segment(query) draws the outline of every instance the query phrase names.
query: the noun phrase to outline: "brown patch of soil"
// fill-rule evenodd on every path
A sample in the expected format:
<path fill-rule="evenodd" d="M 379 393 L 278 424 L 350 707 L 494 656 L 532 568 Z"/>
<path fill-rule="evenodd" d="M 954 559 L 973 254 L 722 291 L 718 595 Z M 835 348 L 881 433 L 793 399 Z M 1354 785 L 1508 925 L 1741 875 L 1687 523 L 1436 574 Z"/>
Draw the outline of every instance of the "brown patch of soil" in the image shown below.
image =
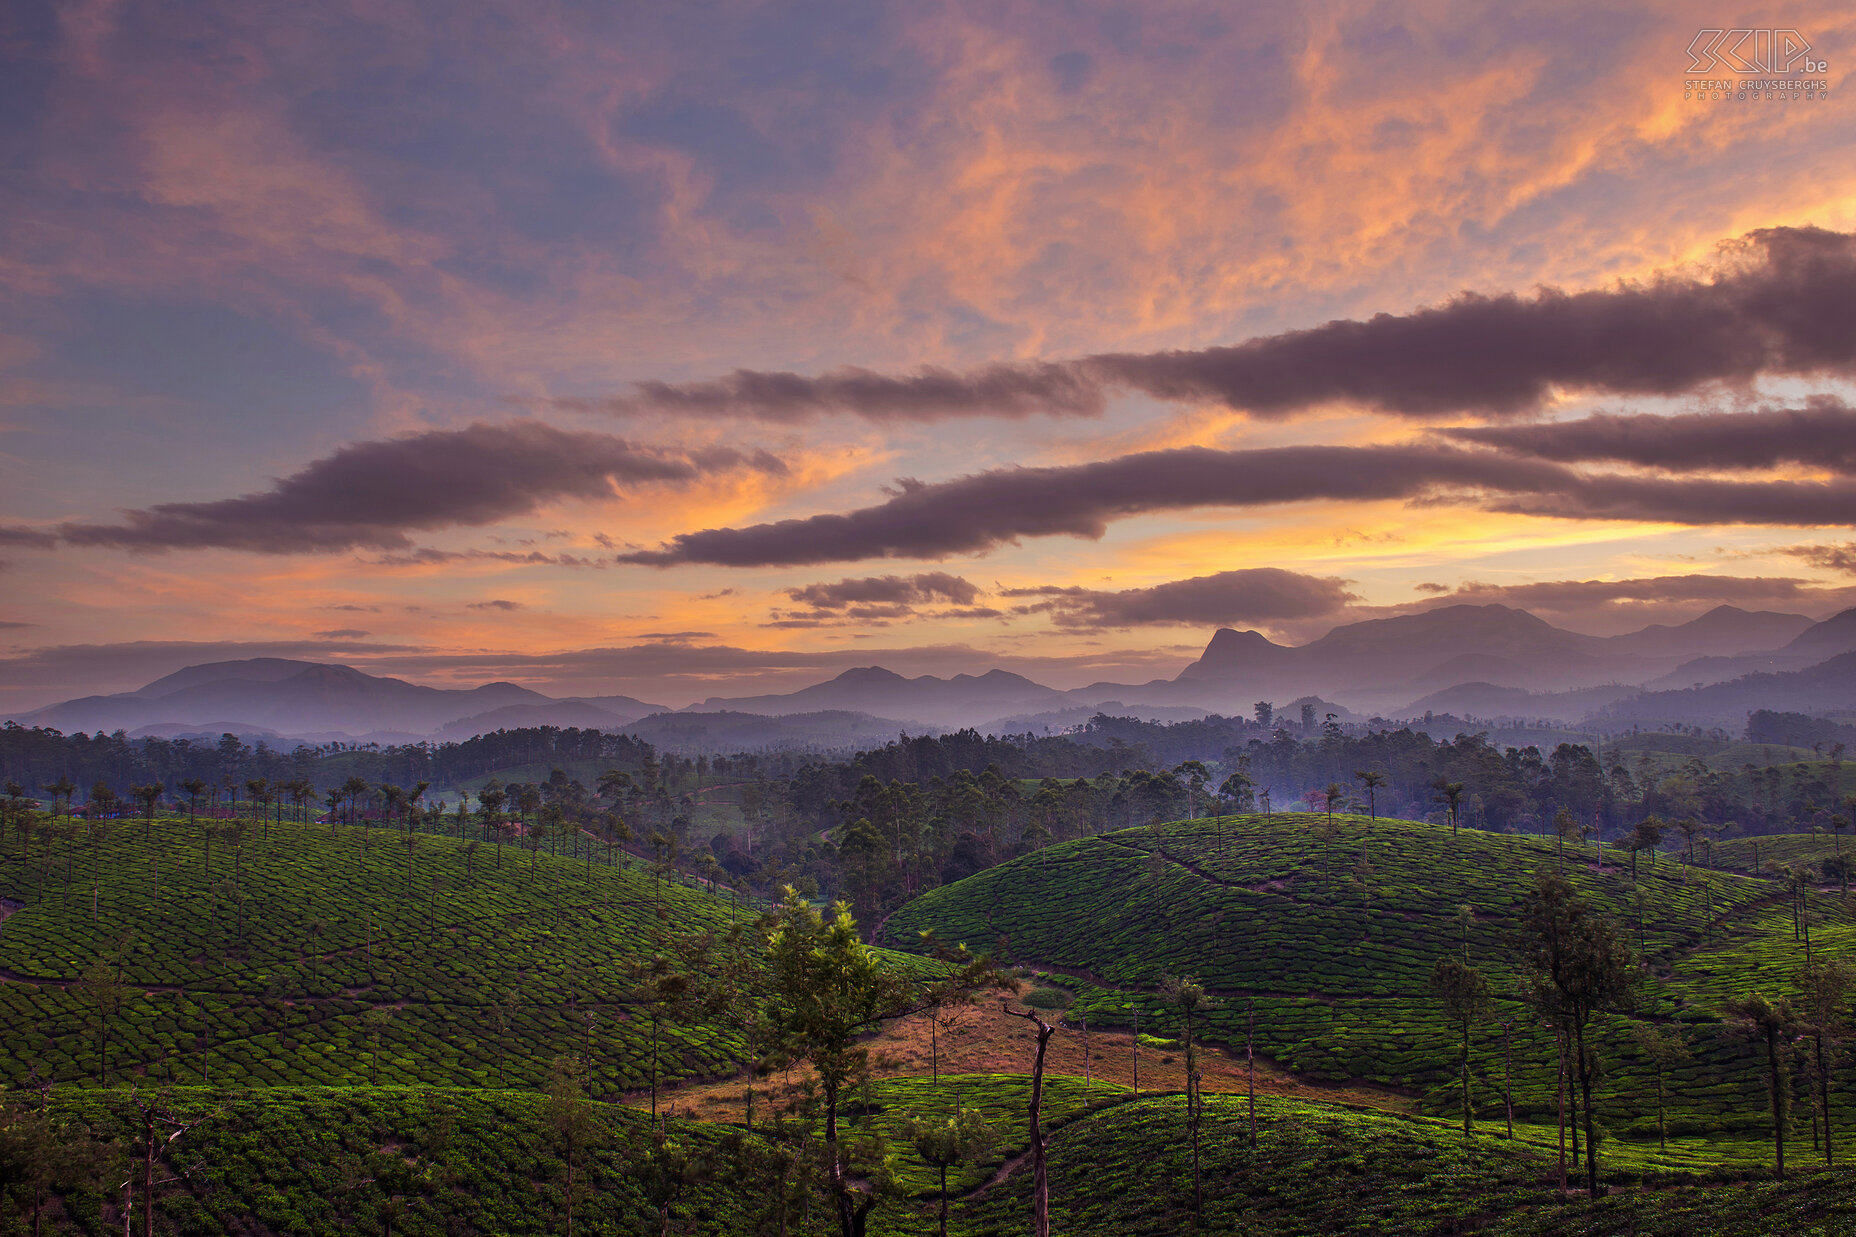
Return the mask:
<path fill-rule="evenodd" d="M 938 1031 L 940 1074 L 1029 1074 L 1035 1053 L 1035 1034 L 1023 1019 L 1006 1016 L 995 1001 L 970 1007 L 958 1028 Z M 1046 1073 L 1094 1080 L 1132 1088 L 1134 1077 L 1133 1037 L 1127 1030 L 1088 1032 L 1086 1060 L 1083 1030 L 1065 1027 L 1050 1039 L 1046 1057 Z M 1342 1103 L 1395 1112 L 1415 1112 L 1414 1100 L 1394 1090 L 1364 1082 L 1332 1084 L 1303 1080 L 1260 1055 L 1255 1066 L 1257 1094 Z M 898 1020 L 867 1041 L 877 1076 L 930 1076 L 933 1071 L 929 1017 L 924 1013 Z M 659 1108 L 706 1120 L 737 1121 L 744 1119 L 746 1074 L 722 1081 L 687 1085 L 660 1091 Z M 1243 1050 L 1208 1044 L 1201 1055 L 1202 1086 L 1206 1092 L 1245 1093 L 1247 1082 Z M 1185 1053 L 1142 1047 L 1138 1058 L 1141 1092 L 1185 1090 Z M 797 1094 L 809 1071 L 797 1067 L 755 1082 L 757 1120 L 779 1102 Z M 649 1108 L 649 1091 L 628 1093 L 623 1102 Z"/>

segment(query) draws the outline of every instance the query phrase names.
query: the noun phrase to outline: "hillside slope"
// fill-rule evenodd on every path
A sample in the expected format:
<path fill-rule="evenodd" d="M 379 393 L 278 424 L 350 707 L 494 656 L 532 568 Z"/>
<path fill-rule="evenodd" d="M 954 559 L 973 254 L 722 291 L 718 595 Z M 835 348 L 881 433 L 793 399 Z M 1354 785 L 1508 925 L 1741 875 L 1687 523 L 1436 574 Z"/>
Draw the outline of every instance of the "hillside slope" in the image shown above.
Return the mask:
<path fill-rule="evenodd" d="M 342 826 L 244 822 L 237 845 L 220 822 L 209 843 L 205 821 L 163 820 L 90 826 L 66 821 L 35 837 L 10 836 L 0 851 L 0 894 L 8 911 L 0 933 L 0 1077 L 16 1081 L 32 1070 L 55 1080 L 95 1080 L 99 1061 L 93 1011 L 74 982 L 99 963 L 120 976 L 130 996 L 109 1027 L 112 1075 L 219 1085 L 390 1083 L 462 1086 L 540 1086 L 557 1054 L 584 1051 L 594 1063 L 588 1087 L 600 1095 L 645 1086 L 649 1076 L 648 1031 L 632 1001 L 624 968 L 672 937 L 728 928 L 731 906 L 701 891 L 656 881 L 639 868 L 414 833 Z M 738 1037 L 725 1027 L 679 1029 L 667 1025 L 662 1036 L 665 1077 L 733 1072 Z"/>
<path fill-rule="evenodd" d="M 1518 1117 L 1551 1119 L 1555 1053 L 1550 1038 L 1512 995 L 1515 911 L 1541 868 L 1560 864 L 1587 900 L 1622 921 L 1650 959 L 1638 1013 L 1682 1031 L 1694 1055 L 1669 1076 L 1683 1137 L 1744 1139 L 1762 1127 L 1763 1086 L 1748 1049 L 1719 1019 L 1722 1000 L 1754 990 L 1785 992 L 1802 957 L 1780 889 L 1768 882 L 1643 858 L 1633 884 L 1627 855 L 1609 848 L 1598 867 L 1591 846 L 1558 848 L 1538 838 L 1496 835 L 1421 823 L 1336 815 L 1298 813 L 1180 822 L 1113 833 L 1048 848 L 926 894 L 892 915 L 885 938 L 905 947 L 923 931 L 982 947 L 1000 942 L 1011 958 L 1072 989 L 1078 1002 L 1069 1017 L 1109 1025 L 1173 1026 L 1155 990 L 1164 974 L 1194 974 L 1220 999 L 1210 1016 L 1213 1038 L 1241 1046 L 1254 1009 L 1257 1049 L 1314 1080 L 1358 1080 L 1421 1089 L 1432 1112 L 1455 1107 L 1447 1080 L 1457 1043 L 1428 982 L 1437 959 L 1464 952 L 1489 979 L 1496 1005 L 1475 1030 L 1471 1056 L 1478 1102 L 1485 1119 L 1500 1114 L 1504 1061 L 1500 1027 L 1508 1023 L 1513 1047 L 1513 1089 Z M 1599 1109 L 1625 1137 L 1654 1136 L 1653 1080 L 1621 1017 L 1600 1026 L 1608 1079 Z M 1856 956 L 1856 939 L 1845 909 L 1820 896 L 1814 905 L 1816 941 L 1835 956 Z M 1733 1152 L 1759 1155 L 1756 1141 Z"/>

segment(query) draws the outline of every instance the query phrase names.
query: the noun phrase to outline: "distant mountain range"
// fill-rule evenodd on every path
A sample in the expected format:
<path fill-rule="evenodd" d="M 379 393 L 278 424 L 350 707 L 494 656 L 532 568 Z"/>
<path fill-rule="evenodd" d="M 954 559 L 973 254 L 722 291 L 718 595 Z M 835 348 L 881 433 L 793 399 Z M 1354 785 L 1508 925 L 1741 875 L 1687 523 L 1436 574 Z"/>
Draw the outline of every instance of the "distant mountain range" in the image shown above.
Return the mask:
<path fill-rule="evenodd" d="M 510 727 L 546 725 L 616 728 L 665 709 L 624 696 L 561 700 L 503 681 L 466 689 L 439 689 L 367 674 L 345 666 L 263 657 L 187 667 L 132 692 L 81 698 L 13 717 L 19 724 L 50 726 L 67 732 L 106 730 L 170 734 L 191 731 L 269 732 L 288 737 L 461 737 Z"/>
<path fill-rule="evenodd" d="M 1856 713 L 1856 609 L 1817 623 L 1804 616 L 1718 607 L 1688 623 L 1599 638 L 1558 628 L 1526 611 L 1499 605 L 1449 605 L 1423 612 L 1344 625 L 1303 646 L 1278 645 L 1256 631 L 1217 630 L 1200 656 L 1171 679 L 1060 690 L 999 669 L 978 675 L 904 677 L 880 666 L 856 668 L 792 693 L 712 698 L 680 712 L 623 695 L 556 698 L 504 681 L 467 689 L 434 689 L 337 665 L 267 658 L 190 666 L 131 692 L 73 700 L 13 717 L 20 724 L 162 735 L 236 733 L 302 739 L 453 740 L 495 730 L 546 725 L 628 731 L 672 749 L 721 750 L 779 746 L 826 749 L 877 744 L 904 730 L 927 733 L 969 726 L 997 733 L 1062 730 L 1101 710 L 1162 720 L 1183 720 L 1210 712 L 1248 716 L 1257 701 L 1310 697 L 1339 702 L 1336 708 L 1395 719 L 1429 714 L 1616 726 L 1674 721 L 1738 728 L 1753 708 L 1818 715 Z"/>
<path fill-rule="evenodd" d="M 955 728 L 1005 716 L 1071 708 L 1079 704 L 1072 694 L 1046 687 L 1021 676 L 997 669 L 978 676 L 961 674 L 945 680 L 930 675 L 909 679 L 880 667 L 850 669 L 828 681 L 787 694 L 734 698 L 711 698 L 699 707 L 705 710 L 720 709 L 771 716 L 826 710 L 852 711 L 907 719 L 938 728 Z"/>

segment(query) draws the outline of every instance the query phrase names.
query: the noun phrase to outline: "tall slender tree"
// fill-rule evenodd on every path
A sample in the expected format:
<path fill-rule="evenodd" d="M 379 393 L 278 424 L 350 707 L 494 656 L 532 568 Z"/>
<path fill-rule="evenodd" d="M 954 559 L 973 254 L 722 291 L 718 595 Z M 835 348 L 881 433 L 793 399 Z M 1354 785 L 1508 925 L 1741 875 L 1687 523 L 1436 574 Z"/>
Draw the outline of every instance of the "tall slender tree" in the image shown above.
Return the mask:
<path fill-rule="evenodd" d="M 1435 964 L 1430 979 L 1432 989 L 1441 1000 L 1446 1016 L 1458 1030 L 1458 1060 L 1460 1083 L 1460 1103 L 1463 1133 L 1466 1139 L 1472 1131 L 1474 1109 L 1472 1104 L 1469 1056 L 1471 1026 L 1487 1011 L 1489 1003 L 1489 986 L 1482 974 L 1466 962 L 1444 956 Z"/>
<path fill-rule="evenodd" d="M 1592 1085 L 1599 1068 L 1596 1045 L 1588 1033 L 1593 1020 L 1601 1011 L 1627 1009 L 1632 1003 L 1640 967 L 1623 934 L 1609 918 L 1587 905 L 1561 874 L 1542 872 L 1521 907 L 1519 945 L 1523 991 L 1540 1012 L 1564 1030 L 1570 1043 L 1573 1073 L 1582 1103 L 1586 1140 L 1585 1164 L 1588 1194 L 1600 1193 Z"/>
<path fill-rule="evenodd" d="M 1196 1037 L 1196 1020 L 1211 1002 L 1206 990 L 1192 977 L 1166 976 L 1160 986 L 1161 995 L 1179 1015 L 1185 1056 L 1187 1121 L 1192 1163 L 1194 1221 L 1202 1225 L 1204 1209 L 1201 1151 L 1202 1102 L 1200 1090 L 1201 1075 Z"/>
<path fill-rule="evenodd" d="M 1791 1095 L 1787 1056 L 1780 1048 L 1796 1031 L 1798 1024 L 1796 1013 L 1787 1000 L 1773 1001 L 1756 991 L 1747 997 L 1731 1001 L 1723 1008 L 1727 1018 L 1747 1037 L 1763 1044 L 1767 1063 L 1767 1081 L 1777 1177 L 1782 1181 L 1785 1177 L 1785 1146 Z"/>
<path fill-rule="evenodd" d="M 1632 1038 L 1653 1069 L 1655 1081 L 1659 1150 L 1666 1150 L 1667 1140 L 1666 1105 L 1666 1075 L 1671 1067 L 1690 1058 L 1691 1054 L 1678 1028 L 1660 1028 L 1654 1024 L 1640 1022 L 1632 1026 Z"/>
<path fill-rule="evenodd" d="M 1367 794 L 1370 818 L 1376 822 L 1376 791 L 1388 785 L 1388 778 L 1383 772 L 1372 770 L 1361 770 L 1354 773 L 1355 780 L 1359 781 Z"/>
<path fill-rule="evenodd" d="M 1827 1166 L 1834 1165 L 1833 1133 L 1831 1122 L 1830 1092 L 1836 1057 L 1836 1041 L 1848 1034 L 1849 996 L 1856 987 L 1856 969 L 1845 963 L 1818 958 L 1808 962 L 1799 972 L 1798 981 L 1801 993 L 1798 1006 L 1801 1028 L 1808 1041 L 1810 1074 L 1814 1102 L 1822 1125 L 1824 1158 Z"/>

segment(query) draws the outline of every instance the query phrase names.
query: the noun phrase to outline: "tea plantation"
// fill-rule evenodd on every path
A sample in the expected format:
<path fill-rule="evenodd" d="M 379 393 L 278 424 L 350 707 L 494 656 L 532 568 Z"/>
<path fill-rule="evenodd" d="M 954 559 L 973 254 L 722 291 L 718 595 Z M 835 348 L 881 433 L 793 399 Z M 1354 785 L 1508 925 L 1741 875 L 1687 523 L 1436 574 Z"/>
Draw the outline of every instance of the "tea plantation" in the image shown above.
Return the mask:
<path fill-rule="evenodd" d="M 1687 1052 L 1666 1070 L 1668 1166 L 1760 1158 L 1759 1138 L 1769 1129 L 1762 1058 L 1719 1015 L 1725 1001 L 1756 991 L 1788 996 L 1804 956 L 1785 892 L 1772 882 L 1687 866 L 1667 855 L 1641 854 L 1634 881 L 1627 854 L 1549 841 L 1358 816 L 1293 813 L 1180 822 L 1070 842 L 983 872 L 915 900 L 890 918 L 885 939 L 903 948 L 921 931 L 1002 950 L 1073 991 L 1072 1024 L 1171 1026 L 1155 988 L 1164 974 L 1197 976 L 1219 1000 L 1209 1015 L 1213 1038 L 1241 1047 L 1253 1013 L 1257 1050 L 1314 1079 L 1364 1079 L 1418 1091 L 1429 1111 L 1454 1111 L 1456 1035 L 1429 986 L 1430 969 L 1443 955 L 1466 957 L 1489 977 L 1496 1001 L 1472 1035 L 1472 1073 L 1480 1120 L 1501 1120 L 1504 1072 L 1509 1073 L 1517 1119 L 1552 1121 L 1557 1056 L 1551 1038 L 1513 995 L 1515 912 L 1540 868 L 1561 869 L 1586 898 L 1624 923 L 1649 960 L 1653 977 L 1640 992 L 1638 1017 L 1681 1032 Z M 1656 1144 L 1655 1074 L 1621 1017 L 1599 1021 L 1605 1079 L 1596 1108 L 1613 1137 Z M 1820 890 L 1811 895 L 1812 940 L 1826 956 L 1856 959 L 1856 931 L 1840 894 Z M 1835 1117 L 1856 1127 L 1856 1100 L 1833 1090 Z M 1801 1101 L 1793 1113 L 1808 1148 L 1808 1115 Z"/>
<path fill-rule="evenodd" d="M 1249 1147 L 1247 1110 L 1241 1098 L 1208 1097 L 1203 1122 L 1204 1223 L 1197 1231 L 1253 1237 L 1298 1237 L 1303 1234 L 1482 1234 L 1510 1237 L 1580 1234 L 1667 1234 L 1671 1237 L 1711 1237 L 1757 1233 L 1821 1237 L 1848 1234 L 1856 1224 L 1856 1170 L 1821 1171 L 1781 1186 L 1771 1182 L 1623 1188 L 1595 1201 L 1564 1198 L 1550 1187 L 1555 1165 L 1540 1153 L 1482 1135 L 1466 1142 L 1445 1124 L 1280 1100 L 1259 1100 L 1257 1149 Z M 1172 1095 L 1120 1106 L 1078 1121 L 1055 1134 L 1051 1147 L 1051 1231 L 1081 1237 L 1193 1232 L 1191 1173 L 1183 1098 Z M 974 1237 L 1021 1233 L 1031 1207 L 1029 1174 L 1020 1172 L 960 1206 L 956 1231 Z"/>
<path fill-rule="evenodd" d="M 87 836 L 80 822 L 64 841 L 24 853 L 16 837 L 0 859 L 0 894 L 14 908 L 0 924 L 0 1079 L 96 1080 L 99 1070 L 96 1010 L 77 981 L 99 962 L 129 990 L 108 1026 L 111 1077 L 228 1086 L 406 1084 L 441 1086 L 540 1086 L 556 1056 L 579 1052 L 591 1062 L 590 1091 L 603 1095 L 645 1087 L 649 1079 L 648 1027 L 633 1003 L 625 966 L 692 933 L 728 929 L 731 903 L 624 865 L 614 867 L 418 834 L 344 827 L 247 823 L 236 846 L 180 819 L 116 823 L 109 838 Z M 734 1072 L 740 1038 L 724 1025 L 683 1027 L 667 1021 L 660 1030 L 664 1078 Z"/>
<path fill-rule="evenodd" d="M 1052 1075 L 1042 1088 L 1055 1233 L 1299 1233 L 1856 1233 L 1856 1176 L 1839 1167 L 1780 1184 L 1765 1180 L 1771 1149 L 1762 1055 L 1720 1016 L 1723 1002 L 1755 990 L 1787 995 L 1804 960 L 1790 895 L 1777 883 L 1642 854 L 1633 879 L 1627 853 L 1358 816 L 1283 814 L 1175 822 L 1056 845 L 927 894 L 889 917 L 885 940 L 920 949 L 921 932 L 1002 952 L 1070 995 L 1066 1026 L 1140 1026 L 1150 1053 L 1177 1053 L 1178 1020 L 1157 991 L 1162 975 L 1196 974 L 1210 990 L 1210 1051 L 1241 1051 L 1253 1018 L 1257 1050 L 1307 1078 L 1369 1081 L 1413 1095 L 1426 1115 L 1411 1117 L 1264 1095 L 1254 1151 L 1242 1095 L 1209 1095 L 1204 1112 L 1205 1221 L 1194 1229 L 1183 1097 Z M 109 1191 L 133 1134 L 131 1089 L 198 1123 L 182 1143 L 191 1174 L 162 1193 L 156 1231 L 191 1234 L 562 1233 L 570 1196 L 579 1233 L 824 1234 L 838 1227 L 820 1172 L 817 1111 L 761 1115 L 753 1130 L 681 1118 L 673 1080 L 739 1076 L 742 1014 L 666 1018 L 658 1029 L 665 1123 L 639 1112 L 652 1067 L 651 1024 L 631 965 L 749 919 L 746 907 L 637 867 L 346 825 L 252 824 L 212 834 L 182 818 L 0 838 L 0 1068 L 14 1101 L 38 1095 L 73 1144 L 118 1139 L 106 1171 L 48 1192 L 45 1231 L 100 1233 L 123 1222 Z M 1515 913 L 1540 867 L 1557 868 L 1640 941 L 1652 974 L 1633 1018 L 1601 1017 L 1598 1104 L 1611 1197 L 1588 1200 L 1557 1191 L 1553 1041 L 1512 992 Z M 1029 1077 L 1015 1073 L 883 1078 L 881 1068 L 841 1112 L 854 1176 L 879 1198 L 868 1218 L 872 1235 L 933 1232 L 938 1176 L 912 1146 L 910 1122 L 973 1109 L 990 1121 L 995 1139 L 950 1168 L 951 1232 L 972 1236 L 1030 1232 Z M 1454 1033 L 1428 983 L 1442 956 L 1466 957 L 1491 977 L 1497 1000 L 1474 1030 L 1475 1134 L 1457 1128 Z M 1856 928 L 1837 889 L 1809 895 L 1812 949 L 1856 958 Z M 1687 1051 L 1665 1069 L 1667 1145 L 1657 1136 L 1655 1075 L 1631 1031 L 1638 1020 L 1679 1032 Z M 30 1231 L 25 1188 L 0 1122 L 1 1234 Z M 563 1056 L 583 1061 L 586 1101 L 549 1098 L 550 1071 Z M 1791 1110 L 1792 1167 L 1821 1163 L 1807 1104 Z M 1833 1091 L 1839 1149 L 1856 1127 L 1856 1105 Z M 1513 1088 L 1516 1138 L 1505 1138 L 1504 1078 Z M 924 973 L 924 960 L 890 952 L 887 965 Z M 110 1087 L 99 1087 L 106 1032 Z"/>

